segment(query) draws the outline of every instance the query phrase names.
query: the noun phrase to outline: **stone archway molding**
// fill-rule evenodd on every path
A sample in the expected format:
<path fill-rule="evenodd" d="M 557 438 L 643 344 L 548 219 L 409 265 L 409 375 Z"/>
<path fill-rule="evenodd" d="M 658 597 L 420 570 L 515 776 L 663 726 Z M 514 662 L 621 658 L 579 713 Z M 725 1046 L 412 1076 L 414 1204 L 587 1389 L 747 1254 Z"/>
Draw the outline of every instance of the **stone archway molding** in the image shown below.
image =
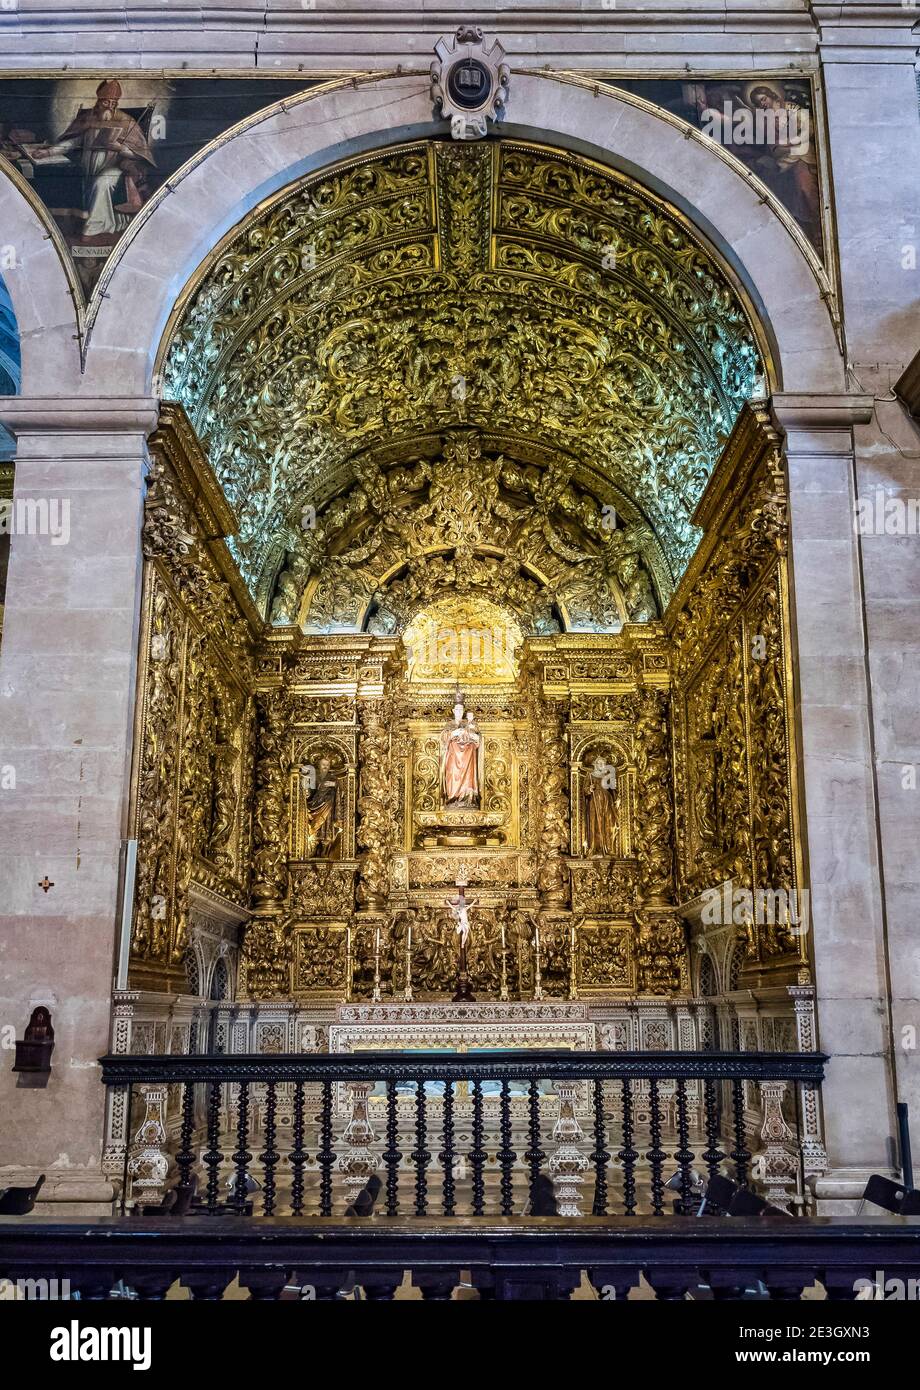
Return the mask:
<path fill-rule="evenodd" d="M 263 200 L 300 176 L 351 155 L 393 143 L 444 134 L 445 122 L 433 120 L 427 77 L 403 75 L 373 78 L 324 84 L 234 131 L 160 196 L 106 272 L 106 287 L 87 346 L 84 388 L 96 394 L 141 395 L 151 391 L 153 366 L 164 328 L 184 287 L 216 242 Z M 812 263 L 798 236 L 735 166 L 734 158 L 672 117 L 635 98 L 549 74 L 516 73 L 509 110 L 513 120 L 498 127 L 503 134 L 529 138 L 586 153 L 640 179 L 682 211 L 708 239 L 748 294 L 773 349 L 773 387 L 807 393 L 845 390 L 843 363 L 833 319 Z"/>
<path fill-rule="evenodd" d="M 194 272 L 219 239 L 265 198 L 306 173 L 365 150 L 446 132 L 446 122 L 433 119 L 427 76 L 362 74 L 318 86 L 242 123 L 206 149 L 158 192 L 107 266 L 88 314 L 81 373 L 81 330 L 73 278 L 60 237 L 30 191 L 7 165 L 0 180 L 0 215 L 5 241 L 16 248 L 17 266 L 6 277 L 20 330 L 22 350 L 22 394 L 135 398 L 152 394 L 153 363 L 172 309 Z M 682 211 L 707 239 L 745 289 L 773 350 L 773 389 L 810 394 L 845 391 L 845 374 L 825 277 L 798 233 L 730 153 L 639 97 L 603 88 L 574 74 L 515 72 L 508 121 L 495 128 L 505 135 L 538 140 L 589 155 L 637 178 Z"/>
<path fill-rule="evenodd" d="M 80 346 L 81 328 L 77 310 L 79 299 L 78 282 L 63 239 L 54 221 L 24 179 L 4 159 L 0 158 L 0 242 L 3 252 L 3 276 L 17 322 L 21 356 L 20 395 L 47 396 L 52 394 L 73 395 L 79 388 L 81 376 Z"/>

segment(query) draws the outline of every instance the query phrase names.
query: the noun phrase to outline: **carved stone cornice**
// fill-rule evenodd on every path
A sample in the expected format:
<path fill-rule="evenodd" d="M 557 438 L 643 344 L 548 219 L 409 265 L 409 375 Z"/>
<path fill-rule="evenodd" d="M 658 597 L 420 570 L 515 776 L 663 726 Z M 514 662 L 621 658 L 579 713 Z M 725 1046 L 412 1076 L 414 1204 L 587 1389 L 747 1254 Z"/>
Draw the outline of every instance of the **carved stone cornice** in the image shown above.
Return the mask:
<path fill-rule="evenodd" d="M 770 399 L 769 406 L 776 426 L 783 431 L 798 428 L 824 430 L 845 430 L 858 423 L 868 423 L 873 417 L 875 399 L 870 393 L 791 393 L 777 392 Z M 900 380 L 894 389 L 900 387 Z"/>
<path fill-rule="evenodd" d="M 0 420 L 16 438 L 29 434 L 81 435 L 86 433 L 140 435 L 146 438 L 156 427 L 158 416 L 158 403 L 154 398 L 136 397 L 47 397 L 23 396 L 4 398 L 0 410 Z M 78 446 L 81 452 L 85 450 L 85 443 Z"/>

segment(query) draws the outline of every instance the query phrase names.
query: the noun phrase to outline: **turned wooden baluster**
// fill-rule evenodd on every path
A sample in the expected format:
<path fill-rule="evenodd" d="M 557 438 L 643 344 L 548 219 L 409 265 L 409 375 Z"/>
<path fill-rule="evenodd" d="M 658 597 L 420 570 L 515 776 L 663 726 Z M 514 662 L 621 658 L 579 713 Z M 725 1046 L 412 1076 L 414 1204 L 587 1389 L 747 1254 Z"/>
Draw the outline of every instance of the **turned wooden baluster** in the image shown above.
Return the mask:
<path fill-rule="evenodd" d="M 218 1210 L 220 1167 L 224 1154 L 218 1149 L 219 1137 L 221 1090 L 221 1082 L 211 1082 L 208 1087 L 207 1132 L 208 1148 L 203 1157 L 207 1172 L 207 1184 L 206 1195 L 208 1212 L 213 1214 Z"/>
<path fill-rule="evenodd" d="M 383 1156 L 387 1171 L 386 1178 L 386 1216 L 396 1216 L 399 1210 L 398 1197 L 399 1164 L 403 1154 L 398 1149 L 398 1129 L 397 1088 L 395 1080 L 389 1080 L 386 1087 L 387 1095 L 386 1149 Z"/>
<path fill-rule="evenodd" d="M 423 1215 L 427 1214 L 427 1178 L 426 1171 L 432 1155 L 425 1147 L 426 1133 L 426 1101 L 424 1081 L 417 1081 L 416 1086 L 416 1146 L 411 1155 L 415 1166 L 415 1215 Z"/>
<path fill-rule="evenodd" d="M 179 1148 L 175 1158 L 180 1175 L 180 1185 L 185 1186 L 189 1184 L 195 1159 L 192 1147 L 192 1138 L 194 1121 L 195 1082 L 186 1082 L 184 1086 Z"/>
<path fill-rule="evenodd" d="M 633 1146 L 634 1129 L 631 1091 L 629 1079 L 623 1079 L 622 1084 L 622 1146 L 617 1156 L 623 1165 L 624 1179 L 624 1214 L 628 1216 L 635 1214 L 636 1206 L 636 1192 L 635 1163 L 640 1154 Z"/>
<path fill-rule="evenodd" d="M 595 1169 L 595 1192 L 592 1210 L 593 1216 L 607 1215 L 607 1166 L 611 1155 L 606 1149 L 606 1134 L 604 1108 L 603 1081 L 596 1079 L 593 1085 L 594 1131 L 594 1150 L 591 1156 Z"/>
<path fill-rule="evenodd" d="M 726 1155 L 719 1147 L 719 1121 L 717 1101 L 716 1085 L 713 1080 L 705 1080 L 704 1087 L 705 1126 L 707 1146 L 702 1155 L 707 1167 L 710 1179 L 719 1175 L 721 1163 Z"/>
<path fill-rule="evenodd" d="M 247 1149 L 249 1119 L 249 1082 L 242 1081 L 239 1085 L 237 1112 L 237 1147 L 232 1156 L 235 1167 L 235 1176 L 232 1203 L 241 1215 L 244 1211 L 248 1197 L 247 1169 L 253 1155 Z"/>
<path fill-rule="evenodd" d="M 274 1082 L 268 1082 L 267 1089 L 265 1116 L 265 1146 L 259 1158 L 263 1166 L 263 1215 L 269 1216 L 274 1213 L 275 1203 L 275 1172 L 280 1156 L 275 1147 L 276 1135 L 276 1087 Z"/>
<path fill-rule="evenodd" d="M 734 1163 L 738 1183 L 745 1188 L 748 1184 L 748 1168 L 752 1153 L 746 1148 L 744 1122 L 744 1090 L 742 1081 L 737 1079 L 731 1082 L 732 1091 L 734 1147 L 730 1155 Z"/>
<path fill-rule="evenodd" d="M 332 1173 L 336 1154 L 332 1149 L 332 1080 L 324 1080 L 322 1084 L 322 1094 L 320 1116 L 320 1140 L 321 1146 L 317 1156 L 320 1167 L 320 1215 L 325 1218 L 332 1215 Z"/>
<path fill-rule="evenodd" d="M 651 1165 L 651 1189 L 652 1209 L 655 1214 L 662 1214 L 664 1198 L 663 1163 L 667 1156 L 661 1147 L 661 1110 L 658 1083 L 657 1079 L 651 1079 L 649 1088 L 650 1110 L 650 1132 L 651 1146 L 646 1156 Z"/>
<path fill-rule="evenodd" d="M 472 1208 L 474 1216 L 482 1216 L 484 1212 L 484 1168 L 486 1153 L 482 1146 L 483 1136 L 483 1115 L 481 1082 L 477 1080 L 473 1084 L 472 1125 L 472 1139 L 473 1143 L 470 1153 L 470 1159 L 472 1170 Z"/>
<path fill-rule="evenodd" d="M 455 1216 L 455 1182 L 453 1174 L 454 1148 L 453 1083 L 448 1080 L 445 1084 L 443 1108 L 443 1150 L 438 1156 L 442 1166 L 442 1209 L 445 1216 Z"/>
<path fill-rule="evenodd" d="M 501 1145 L 498 1154 L 501 1171 L 500 1185 L 501 1215 L 506 1216 L 512 1215 L 513 1191 L 513 1166 L 517 1156 L 511 1148 L 512 1129 L 510 1111 L 510 1085 L 507 1079 L 503 1079 L 501 1083 L 500 1110 L 500 1133 Z"/>
<path fill-rule="evenodd" d="M 532 1078 L 529 1084 L 529 1147 L 524 1156 L 529 1166 L 529 1183 L 531 1203 L 536 1199 L 537 1181 L 540 1175 L 540 1165 L 546 1155 L 540 1146 L 539 1082 Z"/>
<path fill-rule="evenodd" d="M 304 1168 L 307 1158 L 304 1148 L 305 1108 L 304 1083 L 299 1081 L 295 1085 L 292 1120 L 292 1133 L 293 1145 L 289 1157 L 293 1173 L 291 1194 L 292 1214 L 299 1217 L 303 1212 L 304 1198 Z"/>
<path fill-rule="evenodd" d="M 688 1215 L 692 1210 L 692 1192 L 693 1182 L 691 1165 L 695 1155 L 688 1147 L 689 1139 L 689 1130 L 687 1110 L 686 1081 L 681 1079 L 677 1081 L 677 1104 L 678 1138 L 679 1146 L 674 1155 L 680 1166 L 680 1186 L 681 1212 Z"/>

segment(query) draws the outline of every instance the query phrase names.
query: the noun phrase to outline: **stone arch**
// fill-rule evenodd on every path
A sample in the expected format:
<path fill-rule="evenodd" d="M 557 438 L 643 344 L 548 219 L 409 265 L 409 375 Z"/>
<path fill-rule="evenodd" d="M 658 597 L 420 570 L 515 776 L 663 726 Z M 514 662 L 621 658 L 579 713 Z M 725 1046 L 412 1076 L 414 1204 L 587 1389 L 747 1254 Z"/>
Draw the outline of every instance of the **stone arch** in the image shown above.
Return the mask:
<path fill-rule="evenodd" d="M 230 989 L 230 973 L 226 956 L 219 953 L 214 963 L 209 984 L 208 998 L 213 1002 L 227 1001 L 231 998 Z"/>
<path fill-rule="evenodd" d="M 80 355 L 81 328 L 76 307 L 78 300 L 75 280 L 60 234 L 36 198 L 6 164 L 0 171 L 0 225 L 10 264 L 5 274 L 6 289 L 18 329 L 20 357 L 19 394 L 26 396 L 73 395 L 81 388 Z"/>
<path fill-rule="evenodd" d="M 187 986 L 189 994 L 197 998 L 202 997 L 202 985 L 206 974 L 204 964 L 197 945 L 190 944 L 185 953 L 184 964 L 186 975 Z"/>
<path fill-rule="evenodd" d="M 260 201 L 303 174 L 351 154 L 405 140 L 446 133 L 446 122 L 433 120 L 427 78 L 396 76 L 325 84 L 238 128 L 153 199 L 108 268 L 86 355 L 86 388 L 107 394 L 144 395 L 152 390 L 154 359 L 173 306 L 211 246 Z M 510 110 L 515 120 L 500 127 L 503 134 L 526 136 L 586 153 L 637 178 L 686 214 L 734 273 L 751 300 L 772 348 L 771 387 L 800 393 L 845 390 L 842 356 L 820 276 L 799 238 L 761 191 L 756 190 L 733 158 L 704 137 L 637 98 L 545 74 L 515 74 Z M 330 143 L 330 130 L 342 136 Z"/>
<path fill-rule="evenodd" d="M 699 958 L 696 994 L 701 998 L 710 998 L 718 993 L 718 982 L 717 972 L 712 955 L 708 952 L 702 952 Z"/>

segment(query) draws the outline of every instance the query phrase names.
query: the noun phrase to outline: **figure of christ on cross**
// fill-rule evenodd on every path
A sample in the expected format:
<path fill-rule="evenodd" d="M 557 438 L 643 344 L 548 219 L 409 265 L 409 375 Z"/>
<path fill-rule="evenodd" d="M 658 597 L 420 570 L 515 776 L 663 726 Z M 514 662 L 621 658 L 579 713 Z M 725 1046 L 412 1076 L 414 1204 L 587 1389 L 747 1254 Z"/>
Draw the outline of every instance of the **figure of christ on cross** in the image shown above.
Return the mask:
<path fill-rule="evenodd" d="M 469 905 L 465 896 L 465 886 L 457 884 L 458 892 L 456 897 L 447 899 L 446 903 L 454 923 L 455 930 L 459 937 L 459 949 L 457 989 L 452 1002 L 475 1002 L 475 997 L 471 994 L 467 960 L 467 945 L 471 930 L 469 919 Z"/>

